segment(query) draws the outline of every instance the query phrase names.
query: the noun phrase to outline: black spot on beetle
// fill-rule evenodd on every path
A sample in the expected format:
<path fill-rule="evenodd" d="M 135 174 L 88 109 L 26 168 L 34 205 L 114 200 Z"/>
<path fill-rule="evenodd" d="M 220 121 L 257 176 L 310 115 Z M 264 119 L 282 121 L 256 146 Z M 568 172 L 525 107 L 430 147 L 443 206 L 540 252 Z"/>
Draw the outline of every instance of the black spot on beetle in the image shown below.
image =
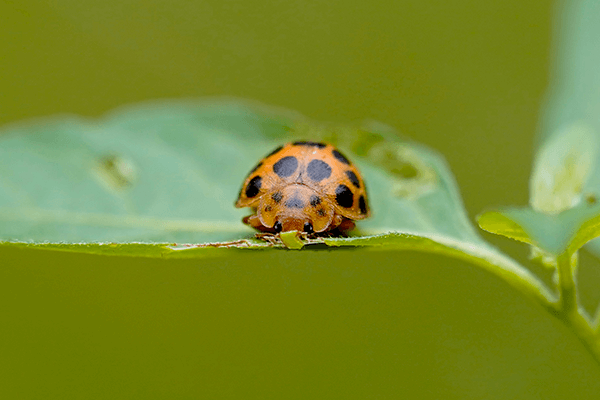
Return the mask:
<path fill-rule="evenodd" d="M 274 229 L 276 233 L 278 233 L 282 231 L 282 226 L 281 222 L 277 221 L 276 221 L 273 227 L 273 229 Z"/>
<path fill-rule="evenodd" d="M 259 176 L 255 176 L 255 177 L 251 179 L 246 188 L 245 193 L 248 198 L 250 198 L 254 197 L 259 193 L 262 183 L 262 178 Z"/>
<path fill-rule="evenodd" d="M 285 202 L 285 206 L 289 208 L 304 208 L 305 206 L 304 202 L 299 198 L 297 197 L 293 197 Z"/>
<path fill-rule="evenodd" d="M 333 156 L 339 161 L 347 165 L 350 165 L 350 161 L 341 153 L 337 150 L 335 148 L 332 152 Z"/>
<path fill-rule="evenodd" d="M 307 169 L 307 174 L 313 181 L 318 182 L 322 180 L 330 177 L 332 171 L 330 166 L 325 162 L 321 160 L 315 159 L 308 164 Z"/>
<path fill-rule="evenodd" d="M 316 195 L 312 195 L 310 198 L 310 205 L 314 207 L 319 206 L 317 205 L 321 204 L 321 199 L 320 197 Z"/>
<path fill-rule="evenodd" d="M 283 158 L 276 162 L 273 166 L 273 171 L 279 176 L 283 178 L 291 176 L 296 170 L 298 166 L 298 160 L 292 156 L 288 156 Z"/>
<path fill-rule="evenodd" d="M 361 195 L 359 198 L 359 207 L 362 214 L 367 214 L 367 209 L 366 202 L 364 196 Z"/>
<path fill-rule="evenodd" d="M 326 214 L 325 210 L 321 208 L 322 209 L 317 210 L 317 214 L 322 217 L 324 217 Z"/>
<path fill-rule="evenodd" d="M 335 191 L 337 204 L 345 208 L 351 208 L 353 204 L 353 194 L 351 190 L 345 185 L 339 185 Z"/>
<path fill-rule="evenodd" d="M 266 205 L 268 206 L 265 206 L 264 210 L 265 212 L 269 212 L 273 210 L 272 209 L 271 205 Z"/>
<path fill-rule="evenodd" d="M 358 178 L 354 172 L 349 170 L 345 172 L 347 177 L 356 188 L 360 188 L 360 182 Z"/>
<path fill-rule="evenodd" d="M 298 141 L 291 143 L 296 146 L 308 146 L 312 147 L 323 148 L 327 146 L 326 144 L 318 142 L 308 141 Z"/>
<path fill-rule="evenodd" d="M 283 149 L 283 146 L 279 146 L 266 156 L 264 157 L 266 158 L 271 156 L 277 153 Z"/>
<path fill-rule="evenodd" d="M 276 203 L 280 203 L 280 202 L 282 199 L 282 193 L 278 191 L 272 194 L 271 197 Z"/>

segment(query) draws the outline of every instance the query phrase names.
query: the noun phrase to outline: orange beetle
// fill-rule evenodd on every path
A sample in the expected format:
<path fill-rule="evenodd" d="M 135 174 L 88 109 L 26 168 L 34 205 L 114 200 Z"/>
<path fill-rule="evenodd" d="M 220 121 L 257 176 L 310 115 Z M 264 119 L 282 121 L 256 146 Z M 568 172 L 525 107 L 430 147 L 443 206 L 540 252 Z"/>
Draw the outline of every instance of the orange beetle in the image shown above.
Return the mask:
<path fill-rule="evenodd" d="M 305 232 L 309 234 L 336 231 L 343 233 L 354 227 L 354 221 L 364 219 L 370 215 L 365 184 L 357 168 L 341 153 L 333 145 L 308 141 L 297 141 L 279 147 L 264 158 L 254 167 L 245 180 L 235 206 L 239 208 L 251 207 L 255 213 L 244 218 L 243 222 L 263 232 L 277 233 L 295 230 Z"/>

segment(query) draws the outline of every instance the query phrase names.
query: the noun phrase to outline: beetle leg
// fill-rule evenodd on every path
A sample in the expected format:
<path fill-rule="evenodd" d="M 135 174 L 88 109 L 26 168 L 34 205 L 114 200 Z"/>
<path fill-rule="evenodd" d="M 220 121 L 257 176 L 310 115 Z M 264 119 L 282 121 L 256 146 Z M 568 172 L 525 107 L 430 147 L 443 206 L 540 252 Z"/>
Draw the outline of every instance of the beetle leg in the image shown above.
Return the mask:
<path fill-rule="evenodd" d="M 343 221 L 343 217 L 341 215 L 337 214 L 336 213 L 333 217 L 329 227 L 328 230 L 332 230 L 337 228 Z"/>
<path fill-rule="evenodd" d="M 332 220 L 332 222 L 328 231 L 329 232 L 334 235 L 339 235 L 346 236 L 347 232 L 351 230 L 356 226 L 353 220 L 344 217 L 338 214 L 335 214 Z"/>
<path fill-rule="evenodd" d="M 243 218 L 242 222 L 254 228 L 259 229 L 262 227 L 262 222 L 261 224 L 260 220 L 256 214 L 252 214 Z"/>
<path fill-rule="evenodd" d="M 341 231 L 342 232 L 346 232 L 353 229 L 355 226 L 355 224 L 353 220 L 347 218 L 343 218 L 343 221 L 338 225 L 337 229 Z"/>
<path fill-rule="evenodd" d="M 243 218 L 242 222 L 260 231 L 265 232 L 273 233 L 274 232 L 273 228 L 265 227 L 261 222 L 257 214 L 253 214 Z"/>

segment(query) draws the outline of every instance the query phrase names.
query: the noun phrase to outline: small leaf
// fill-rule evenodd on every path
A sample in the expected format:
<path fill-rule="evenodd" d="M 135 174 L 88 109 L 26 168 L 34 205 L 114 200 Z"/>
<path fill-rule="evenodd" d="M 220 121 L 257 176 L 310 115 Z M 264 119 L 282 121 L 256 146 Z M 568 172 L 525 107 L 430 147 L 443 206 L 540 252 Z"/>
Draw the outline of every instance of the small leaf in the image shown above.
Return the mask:
<path fill-rule="evenodd" d="M 478 216 L 477 220 L 480 227 L 488 232 L 504 236 L 515 240 L 534 245 L 536 244 L 530 236 L 518 222 L 514 221 L 511 217 L 507 215 L 504 215 L 510 213 L 507 209 L 502 211 L 491 211 L 485 212 Z"/>
<path fill-rule="evenodd" d="M 600 235 L 600 205 L 594 205 L 582 204 L 557 214 L 549 214 L 536 211 L 530 208 L 508 208 L 501 210 L 485 212 L 478 217 L 478 222 L 481 228 L 489 232 L 505 236 L 534 246 L 556 258 L 566 251 L 573 253 L 590 240 Z"/>
<path fill-rule="evenodd" d="M 538 146 L 530 182 L 530 205 L 534 210 L 548 214 L 557 214 L 574 207 L 586 208 L 586 203 L 593 205 L 600 199 L 600 112 L 600 73 L 598 69 L 600 62 L 600 50 L 597 39 L 600 34 L 600 2 L 592 0 L 579 0 L 561 4 L 556 23 L 555 56 L 554 65 L 548 100 L 543 110 L 540 125 Z M 554 222 L 563 224 L 562 237 L 556 245 L 564 248 L 565 236 L 573 235 L 572 229 L 585 223 L 580 212 L 566 213 Z M 596 240 L 589 244 L 592 251 L 600 256 L 600 241 Z M 588 235 L 582 235 L 589 238 L 598 236 L 587 229 Z M 555 226 L 556 232 L 561 231 L 561 227 Z M 567 217 L 575 218 L 568 222 Z"/>
<path fill-rule="evenodd" d="M 586 201 L 584 195 L 590 197 L 594 191 L 589 186 L 598 156 L 598 143 L 592 130 L 588 126 L 581 124 L 567 127 L 549 140 L 538 150 L 531 179 L 531 196 L 530 203 L 533 209 L 548 214 L 556 214 L 576 206 Z"/>

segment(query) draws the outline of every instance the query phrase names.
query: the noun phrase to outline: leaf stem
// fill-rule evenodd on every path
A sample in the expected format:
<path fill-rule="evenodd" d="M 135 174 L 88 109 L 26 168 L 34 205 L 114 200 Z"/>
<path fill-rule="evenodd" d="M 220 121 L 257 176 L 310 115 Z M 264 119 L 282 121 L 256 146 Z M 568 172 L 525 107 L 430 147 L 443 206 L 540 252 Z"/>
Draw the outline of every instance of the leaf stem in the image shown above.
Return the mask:
<path fill-rule="evenodd" d="M 565 314 L 577 312 L 577 296 L 574 272 L 576 268 L 577 258 L 576 256 L 572 257 L 570 253 L 566 251 L 557 258 L 558 285 L 559 299 L 558 306 L 560 311 Z"/>
<path fill-rule="evenodd" d="M 568 327 L 572 330 L 597 363 L 600 365 L 600 339 L 598 336 L 598 329 L 593 327 L 591 321 L 586 318 L 583 309 L 579 306 L 575 274 L 577 263 L 577 253 L 573 253 L 566 251 L 557 258 L 558 285 L 559 299 L 555 306 L 554 315 L 558 318 Z"/>

